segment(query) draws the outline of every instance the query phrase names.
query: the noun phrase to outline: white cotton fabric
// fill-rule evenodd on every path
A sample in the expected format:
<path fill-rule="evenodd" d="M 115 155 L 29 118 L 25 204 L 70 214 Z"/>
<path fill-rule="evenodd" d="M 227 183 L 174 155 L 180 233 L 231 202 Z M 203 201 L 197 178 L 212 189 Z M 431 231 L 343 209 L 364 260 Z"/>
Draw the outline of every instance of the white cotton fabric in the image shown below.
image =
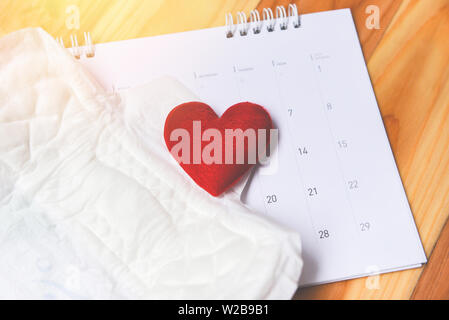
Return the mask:
<path fill-rule="evenodd" d="M 48 35 L 40 29 L 26 29 L 0 39 L 0 298 L 63 299 L 289 299 L 295 292 L 302 267 L 300 239 L 298 235 L 261 218 L 241 204 L 234 191 L 215 199 L 194 184 L 170 156 L 163 141 L 163 124 L 170 109 L 180 103 L 197 99 L 175 80 L 162 79 L 146 86 L 127 91 L 121 96 L 107 95 L 82 69 L 78 63 Z"/>

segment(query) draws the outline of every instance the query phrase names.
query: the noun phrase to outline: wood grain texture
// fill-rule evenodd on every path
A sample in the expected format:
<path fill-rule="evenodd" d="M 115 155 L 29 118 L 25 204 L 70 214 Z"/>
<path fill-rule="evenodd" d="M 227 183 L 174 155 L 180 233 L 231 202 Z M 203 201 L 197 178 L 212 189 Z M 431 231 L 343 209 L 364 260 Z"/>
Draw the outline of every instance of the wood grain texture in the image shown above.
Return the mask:
<path fill-rule="evenodd" d="M 80 38 L 84 31 L 91 31 L 94 42 L 98 43 L 143 37 L 191 30 L 223 25 L 225 13 L 230 12 L 244 11 L 248 12 L 256 6 L 259 0 L 249 0 L 245 1 L 233 0 L 222 1 L 200 0 L 97 0 L 29 0 L 25 1 L 3 0 L 0 3 L 0 36 L 22 28 L 40 26 L 55 37 L 63 37 L 67 45 L 71 34 L 77 34 Z M 66 25 L 67 15 L 66 10 L 72 5 L 76 5 L 80 14 L 80 30 L 69 30 Z"/>
<path fill-rule="evenodd" d="M 428 257 L 433 249 L 449 213 L 449 0 L 302 0 L 296 2 L 303 13 L 350 7 L 353 13 L 380 107 L 398 165 Z M 292 1 L 280 0 L 122 0 L 30 0 L 26 1 L 2 0 L 0 4 L 0 36 L 25 27 L 42 27 L 54 36 L 62 36 L 67 44 L 72 33 L 81 37 L 83 31 L 91 31 L 94 42 L 106 42 L 190 30 L 223 25 L 225 12 L 248 11 L 253 9 L 287 4 Z M 299 290 L 294 298 L 303 299 L 409 299 L 423 271 L 420 269 L 393 273 L 372 278 L 354 280 Z M 373 4 L 379 6 L 381 14 L 380 30 L 366 28 L 366 7 Z M 69 30 L 66 25 L 66 8 L 74 3 L 80 11 L 80 30 Z M 414 296 L 422 298 L 433 297 L 436 289 L 429 289 L 433 278 L 424 274 Z M 447 271 L 447 265 L 435 250 L 437 264 L 442 262 L 440 273 Z M 444 241 L 443 248 L 449 246 Z"/>
<path fill-rule="evenodd" d="M 413 294 L 412 299 L 417 300 L 430 299 L 449 300 L 449 223 L 447 223 L 436 246 L 432 254 L 432 256 L 419 281 Z"/>

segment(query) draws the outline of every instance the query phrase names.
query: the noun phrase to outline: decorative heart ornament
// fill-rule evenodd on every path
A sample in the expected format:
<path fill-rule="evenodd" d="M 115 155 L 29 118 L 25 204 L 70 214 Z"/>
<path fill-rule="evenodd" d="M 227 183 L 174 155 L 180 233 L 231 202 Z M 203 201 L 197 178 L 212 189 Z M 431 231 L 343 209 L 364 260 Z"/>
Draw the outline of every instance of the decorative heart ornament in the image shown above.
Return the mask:
<path fill-rule="evenodd" d="M 271 118 L 268 112 L 261 106 L 247 102 L 239 103 L 232 106 L 220 117 L 206 104 L 198 102 L 189 102 L 175 107 L 167 117 L 164 129 L 164 136 L 167 147 L 173 156 L 189 176 L 202 188 L 214 196 L 218 196 L 237 183 L 248 170 L 267 156 L 270 137 L 270 132 L 273 127 Z"/>

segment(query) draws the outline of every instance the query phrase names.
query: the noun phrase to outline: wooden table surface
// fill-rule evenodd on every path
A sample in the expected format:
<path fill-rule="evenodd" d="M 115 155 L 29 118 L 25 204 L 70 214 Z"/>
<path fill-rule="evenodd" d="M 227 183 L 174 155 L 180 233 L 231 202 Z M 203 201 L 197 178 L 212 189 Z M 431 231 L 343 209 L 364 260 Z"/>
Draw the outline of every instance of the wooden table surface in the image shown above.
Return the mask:
<path fill-rule="evenodd" d="M 294 297 L 300 299 L 420 299 L 432 298 L 449 299 L 449 225 L 444 227 L 449 215 L 449 0 L 305 0 L 297 1 L 275 0 L 113 0 L 35 0 L 31 1 L 1 0 L 0 5 L 0 36 L 25 27 L 42 27 L 55 37 L 62 36 L 67 46 L 72 33 L 81 38 L 84 31 L 91 31 L 95 43 L 177 32 L 223 25 L 225 12 L 248 11 L 296 2 L 303 13 L 350 7 L 353 13 L 375 90 L 394 153 L 424 246 L 431 263 L 424 268 L 387 274 L 376 278 L 359 279 L 299 290 Z M 380 10 L 380 29 L 368 29 L 365 22 L 369 15 L 366 11 L 367 5 L 377 5 Z M 79 11 L 80 29 L 68 29 L 74 25 L 70 18 Z"/>

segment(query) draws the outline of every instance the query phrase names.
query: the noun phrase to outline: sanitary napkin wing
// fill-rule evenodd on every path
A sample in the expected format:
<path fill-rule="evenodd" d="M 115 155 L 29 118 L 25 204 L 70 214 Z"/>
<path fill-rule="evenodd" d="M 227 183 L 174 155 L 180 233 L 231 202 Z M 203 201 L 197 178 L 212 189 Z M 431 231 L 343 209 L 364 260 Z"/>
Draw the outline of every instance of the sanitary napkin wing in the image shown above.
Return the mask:
<path fill-rule="evenodd" d="M 113 96 L 107 95 L 81 68 L 69 54 L 40 29 L 29 29 L 14 33 L 0 40 L 0 298 L 47 298 L 70 299 L 84 298 L 233 299 L 289 299 L 296 289 L 302 266 L 299 236 L 259 217 L 241 204 L 235 190 L 215 199 L 196 186 L 171 157 L 163 142 L 163 124 L 170 109 L 180 103 L 197 99 L 175 80 L 165 79 Z"/>

